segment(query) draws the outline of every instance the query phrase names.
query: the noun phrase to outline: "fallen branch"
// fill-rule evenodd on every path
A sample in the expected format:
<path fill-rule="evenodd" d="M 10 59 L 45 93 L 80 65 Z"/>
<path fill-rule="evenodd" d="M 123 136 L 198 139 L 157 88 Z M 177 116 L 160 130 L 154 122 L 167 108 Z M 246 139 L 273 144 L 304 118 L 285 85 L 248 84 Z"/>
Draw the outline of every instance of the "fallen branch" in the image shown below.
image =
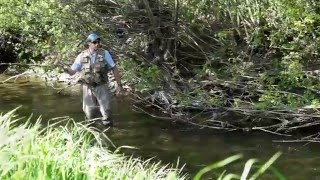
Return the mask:
<path fill-rule="evenodd" d="M 53 65 L 49 65 L 37 64 L 30 64 L 16 63 L 0 63 L 0 66 L 4 66 L 4 65 L 6 66 L 10 66 L 14 65 L 19 66 L 31 66 L 46 67 L 55 67 Z"/>
<path fill-rule="evenodd" d="M 13 76 L 12 76 L 5 80 L 0 82 L 0 84 L 4 84 L 9 81 L 13 79 L 15 79 L 14 82 L 16 82 L 16 81 L 19 77 L 24 76 L 31 73 L 27 72 L 23 72 L 23 73 Z"/>

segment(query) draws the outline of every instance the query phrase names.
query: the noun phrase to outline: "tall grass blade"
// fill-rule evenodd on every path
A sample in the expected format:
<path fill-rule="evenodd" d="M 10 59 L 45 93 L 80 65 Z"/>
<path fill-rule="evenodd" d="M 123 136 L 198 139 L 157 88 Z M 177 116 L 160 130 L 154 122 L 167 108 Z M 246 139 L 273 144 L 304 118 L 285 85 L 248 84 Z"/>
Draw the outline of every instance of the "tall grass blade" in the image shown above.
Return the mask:
<path fill-rule="evenodd" d="M 227 165 L 228 164 L 229 164 L 243 157 L 242 156 L 241 154 L 237 154 L 239 155 L 235 155 L 228 158 L 224 160 L 218 162 L 206 167 L 201 170 L 195 175 L 194 180 L 200 180 L 201 176 L 208 172 L 214 169 L 216 169 Z"/>
<path fill-rule="evenodd" d="M 240 176 L 236 174 L 230 174 L 226 175 L 223 179 L 224 180 L 239 179 L 240 177 Z"/>
<path fill-rule="evenodd" d="M 255 159 L 251 159 L 247 161 L 244 168 L 243 172 L 240 179 L 242 180 L 246 180 L 248 176 L 253 164 L 257 162 L 257 160 Z"/>
<path fill-rule="evenodd" d="M 250 180 L 254 180 L 256 179 L 266 171 L 276 160 L 280 157 L 282 153 L 280 152 L 277 153 L 270 158 L 264 165 L 260 167 L 256 173 L 250 178 Z"/>
<path fill-rule="evenodd" d="M 270 166 L 269 169 L 275 176 L 275 178 L 276 176 L 278 180 L 286 180 L 286 177 L 280 172 L 278 170 L 272 166 Z"/>

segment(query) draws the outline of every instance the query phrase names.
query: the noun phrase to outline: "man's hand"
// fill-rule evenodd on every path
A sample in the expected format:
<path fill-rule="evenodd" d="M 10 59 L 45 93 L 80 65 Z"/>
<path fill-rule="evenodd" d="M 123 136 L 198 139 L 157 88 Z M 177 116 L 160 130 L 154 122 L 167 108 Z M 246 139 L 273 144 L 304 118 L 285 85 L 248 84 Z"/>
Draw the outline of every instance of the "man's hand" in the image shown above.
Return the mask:
<path fill-rule="evenodd" d="M 116 96 L 118 96 L 123 95 L 124 91 L 123 87 L 118 85 L 116 89 L 116 93 L 115 91 Z"/>
<path fill-rule="evenodd" d="M 70 67 L 59 60 L 56 60 L 54 63 L 55 66 L 61 67 L 64 71 L 64 72 L 70 74 L 68 75 L 72 75 L 76 73 L 76 71 L 74 71 L 71 69 L 70 68 Z"/>
<path fill-rule="evenodd" d="M 61 60 L 55 60 L 54 65 L 56 66 L 60 66 L 60 67 L 64 65 L 59 61 Z"/>

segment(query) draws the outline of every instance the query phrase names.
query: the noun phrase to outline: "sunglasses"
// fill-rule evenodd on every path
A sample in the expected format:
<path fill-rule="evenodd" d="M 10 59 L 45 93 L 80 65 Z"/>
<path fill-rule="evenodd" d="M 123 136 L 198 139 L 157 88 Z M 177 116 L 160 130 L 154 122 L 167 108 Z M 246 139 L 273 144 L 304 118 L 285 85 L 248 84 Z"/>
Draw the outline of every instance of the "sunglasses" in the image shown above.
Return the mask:
<path fill-rule="evenodd" d="M 91 43 L 95 44 L 99 44 L 101 42 L 99 41 L 92 41 Z"/>

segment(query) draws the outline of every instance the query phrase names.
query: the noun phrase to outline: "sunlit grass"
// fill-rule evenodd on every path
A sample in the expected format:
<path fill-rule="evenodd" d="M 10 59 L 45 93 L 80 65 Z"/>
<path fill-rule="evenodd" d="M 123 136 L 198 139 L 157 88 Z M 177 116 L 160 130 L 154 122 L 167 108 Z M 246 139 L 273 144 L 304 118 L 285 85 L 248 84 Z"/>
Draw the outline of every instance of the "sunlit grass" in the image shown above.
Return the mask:
<path fill-rule="evenodd" d="M 259 179 L 269 168 L 270 170 L 274 176 L 274 178 L 281 180 L 285 180 L 286 179 L 276 168 L 272 167 L 272 164 L 280 157 L 281 153 L 279 152 L 274 155 L 266 162 L 262 164 L 255 166 L 253 165 L 259 163 L 259 160 L 253 158 L 246 161 L 243 170 L 241 174 L 231 173 L 233 172 L 230 173 L 225 170 L 224 171 L 220 176 L 215 178 L 215 179 L 222 180 L 228 180 L 232 179 L 237 180 L 235 179 L 242 180 L 254 180 Z M 228 166 L 229 164 L 234 162 L 242 158 L 242 154 L 238 154 L 227 158 L 221 161 L 217 162 L 202 169 L 195 175 L 194 180 L 198 180 L 202 179 L 203 175 L 211 171 L 216 170 L 220 168 L 224 168 Z"/>
<path fill-rule="evenodd" d="M 34 125 L 25 124 L 14 126 L 15 122 L 18 120 L 14 114 L 15 110 L 1 115 L 0 116 L 0 179 L 113 179 L 187 179 L 181 173 L 179 169 L 160 165 L 160 163 L 154 163 L 149 160 L 143 160 L 131 157 L 126 157 L 123 155 L 115 152 L 111 152 L 107 147 L 104 147 L 100 133 L 91 129 L 84 125 L 73 123 L 71 128 L 47 126 L 43 130 L 38 122 Z"/>

